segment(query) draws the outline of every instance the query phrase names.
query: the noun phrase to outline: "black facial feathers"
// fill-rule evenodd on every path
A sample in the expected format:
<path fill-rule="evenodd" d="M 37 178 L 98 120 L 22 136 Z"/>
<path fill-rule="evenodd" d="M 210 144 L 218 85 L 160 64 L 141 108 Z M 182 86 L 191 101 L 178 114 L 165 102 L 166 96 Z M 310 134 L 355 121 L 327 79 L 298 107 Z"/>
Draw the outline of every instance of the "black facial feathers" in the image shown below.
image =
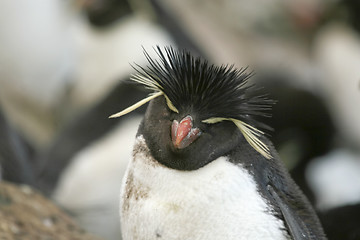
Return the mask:
<path fill-rule="evenodd" d="M 152 100 L 163 95 L 169 109 L 184 116 L 188 114 L 195 115 L 197 121 L 208 124 L 212 124 L 224 121 L 232 121 L 238 128 L 252 147 L 267 159 L 271 158 L 270 148 L 259 139 L 264 133 L 256 128 L 266 126 L 256 121 L 255 118 L 261 116 L 270 116 L 267 112 L 271 107 L 273 101 L 266 98 L 266 96 L 258 93 L 254 85 L 249 83 L 248 79 L 254 74 L 246 72 L 246 68 L 237 69 L 232 65 L 215 66 L 200 58 L 196 58 L 186 51 L 178 51 L 171 47 L 166 47 L 162 50 L 159 46 L 155 50 L 159 59 L 154 59 L 144 49 L 144 53 L 149 63 L 147 67 L 136 65 L 135 69 L 138 73 L 132 76 L 132 80 L 143 85 L 154 92 L 150 96 L 127 108 L 118 113 L 111 115 L 110 118 L 119 117 L 124 115 Z"/>

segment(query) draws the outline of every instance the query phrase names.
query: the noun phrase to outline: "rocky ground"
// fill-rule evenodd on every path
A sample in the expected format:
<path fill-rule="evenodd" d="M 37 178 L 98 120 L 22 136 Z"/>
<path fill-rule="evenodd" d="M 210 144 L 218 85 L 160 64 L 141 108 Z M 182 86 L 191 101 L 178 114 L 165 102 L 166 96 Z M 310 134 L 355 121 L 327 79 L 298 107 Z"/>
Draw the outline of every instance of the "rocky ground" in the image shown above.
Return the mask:
<path fill-rule="evenodd" d="M 76 225 L 76 224 L 71 218 L 52 202 L 44 197 L 35 190 L 27 186 L 23 185 L 19 186 L 2 181 L 0 181 L 0 240 L 32 240 L 36 239 L 41 240 L 80 240 L 84 239 L 89 240 L 99 240 L 101 239 L 88 233 L 87 233 Z"/>

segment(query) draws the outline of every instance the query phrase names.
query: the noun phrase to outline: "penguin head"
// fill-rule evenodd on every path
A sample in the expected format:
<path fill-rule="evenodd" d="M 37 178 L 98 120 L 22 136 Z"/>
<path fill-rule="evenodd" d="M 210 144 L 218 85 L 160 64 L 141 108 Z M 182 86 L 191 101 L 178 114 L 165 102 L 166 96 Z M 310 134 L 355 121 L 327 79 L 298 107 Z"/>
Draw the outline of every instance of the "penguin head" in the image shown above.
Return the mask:
<path fill-rule="evenodd" d="M 142 123 L 139 128 L 138 134 L 143 135 L 154 158 L 163 165 L 171 168 L 185 170 L 195 170 L 205 165 L 215 159 L 228 153 L 239 144 L 241 138 L 244 137 L 255 150 L 265 158 L 271 158 L 269 148 L 261 140 L 263 132 L 257 129 L 258 122 L 253 119 L 257 116 L 267 116 L 266 111 L 270 109 L 272 102 L 263 95 L 256 95 L 254 86 L 247 82 L 253 73 L 247 73 L 245 69 L 236 69 L 232 66 L 223 65 L 217 66 L 209 64 L 206 60 L 192 57 L 190 53 L 185 51 L 177 51 L 170 47 L 162 49 L 158 46 L 156 50 L 159 57 L 157 60 L 150 57 L 146 50 L 144 53 L 149 63 L 147 67 L 136 66 L 137 74 L 133 75 L 132 80 L 141 84 L 154 92 L 149 97 L 122 111 L 109 117 L 118 117 L 130 112 L 145 103 L 151 101 Z"/>

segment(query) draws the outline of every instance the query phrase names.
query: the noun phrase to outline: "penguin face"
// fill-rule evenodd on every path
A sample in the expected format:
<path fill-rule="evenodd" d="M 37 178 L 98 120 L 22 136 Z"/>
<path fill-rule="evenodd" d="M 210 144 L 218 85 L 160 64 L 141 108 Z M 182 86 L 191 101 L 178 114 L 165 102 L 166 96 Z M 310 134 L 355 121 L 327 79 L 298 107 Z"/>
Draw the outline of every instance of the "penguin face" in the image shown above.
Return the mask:
<path fill-rule="evenodd" d="M 196 170 L 220 156 L 225 155 L 239 143 L 240 137 L 244 137 L 255 150 L 266 158 L 271 158 L 270 150 L 260 139 L 263 133 L 255 127 L 257 123 L 252 116 L 267 116 L 262 110 L 269 110 L 272 103 L 263 96 L 254 94 L 254 86 L 247 83 L 253 73 L 246 73 L 246 69 L 236 69 L 232 66 L 215 66 L 202 59 L 192 57 L 187 51 L 177 51 L 170 47 L 163 50 L 158 47 L 157 52 L 159 60 L 152 59 L 147 52 L 144 52 L 149 63 L 147 67 L 137 66 L 138 74 L 133 75 L 132 80 L 143 85 L 147 88 L 154 91 L 150 96 L 117 114 L 110 117 L 119 117 L 133 110 L 147 102 L 151 101 L 142 125 L 140 126 L 138 134 L 143 135 L 155 159 L 168 167 L 185 170 Z"/>
<path fill-rule="evenodd" d="M 166 103 L 165 97 L 152 100 L 148 108 L 143 121 L 139 129 L 138 133 L 143 135 L 154 158 L 165 166 L 175 169 L 184 170 L 195 170 L 205 165 L 215 159 L 227 153 L 238 144 L 241 134 L 235 125 L 228 121 L 224 121 L 213 124 L 203 123 L 203 118 L 195 113 L 189 112 L 182 112 L 176 113 L 170 110 Z M 183 124 L 191 125 L 188 127 Z M 195 131 L 195 135 L 191 134 Z M 182 131 L 185 133 L 178 133 Z"/>

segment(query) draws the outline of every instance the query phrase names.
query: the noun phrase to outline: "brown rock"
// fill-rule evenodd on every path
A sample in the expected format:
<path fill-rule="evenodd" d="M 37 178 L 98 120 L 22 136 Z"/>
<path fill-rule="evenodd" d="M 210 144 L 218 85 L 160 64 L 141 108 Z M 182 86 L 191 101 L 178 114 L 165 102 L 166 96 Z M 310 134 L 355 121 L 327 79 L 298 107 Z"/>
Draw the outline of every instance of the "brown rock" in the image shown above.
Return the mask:
<path fill-rule="evenodd" d="M 35 190 L 25 185 L 16 185 L 2 181 L 0 181 L 0 240 L 83 240 L 99 240 L 101 239 L 88 233 L 87 233 L 76 225 L 74 221 L 58 207 L 49 200 L 44 197 Z"/>

